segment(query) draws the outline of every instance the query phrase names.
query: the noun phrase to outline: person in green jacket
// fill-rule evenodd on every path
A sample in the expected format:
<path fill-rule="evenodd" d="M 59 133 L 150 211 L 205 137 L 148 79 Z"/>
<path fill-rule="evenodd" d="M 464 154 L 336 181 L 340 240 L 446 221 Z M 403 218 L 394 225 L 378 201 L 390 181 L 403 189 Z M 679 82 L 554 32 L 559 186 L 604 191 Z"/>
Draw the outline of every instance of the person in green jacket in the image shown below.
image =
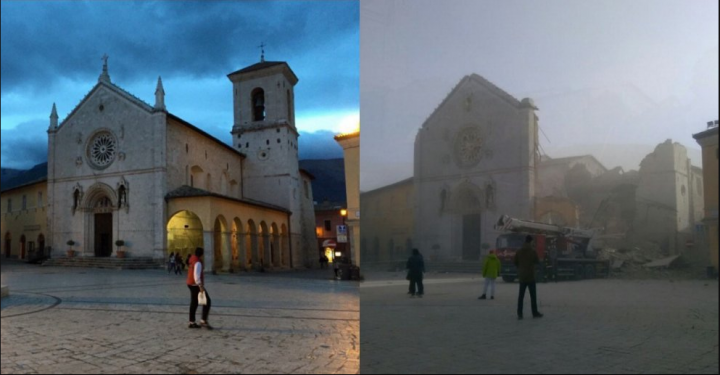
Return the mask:
<path fill-rule="evenodd" d="M 496 279 L 499 275 L 501 267 L 501 263 L 494 250 L 491 250 L 489 254 L 486 258 L 484 262 L 483 269 L 483 277 L 485 278 L 485 282 L 483 294 L 477 299 L 487 299 L 486 294 L 490 288 L 490 298 L 494 300 L 495 288 L 495 283 Z"/>
<path fill-rule="evenodd" d="M 532 248 L 533 237 L 528 235 L 524 244 L 520 250 L 515 253 L 514 262 L 517 268 L 520 287 L 519 294 L 517 311 L 518 319 L 523 319 L 523 305 L 526 288 L 530 291 L 532 314 L 534 318 L 540 318 L 544 315 L 538 311 L 536 293 L 535 270 L 535 265 L 539 263 L 539 258 L 537 252 Z"/>

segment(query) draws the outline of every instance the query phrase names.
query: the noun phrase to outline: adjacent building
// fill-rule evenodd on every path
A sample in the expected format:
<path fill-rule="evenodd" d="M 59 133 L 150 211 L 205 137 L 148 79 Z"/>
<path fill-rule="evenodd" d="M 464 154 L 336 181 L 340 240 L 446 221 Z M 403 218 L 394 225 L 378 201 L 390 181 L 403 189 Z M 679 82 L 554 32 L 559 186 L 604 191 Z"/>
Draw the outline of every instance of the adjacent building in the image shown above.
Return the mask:
<path fill-rule="evenodd" d="M 709 256 L 711 264 L 717 275 L 718 269 L 718 190 L 718 157 L 719 153 L 718 140 L 718 119 L 713 122 L 708 122 L 708 130 L 692 135 L 702 148 L 703 180 L 702 188 L 706 194 L 704 194 L 704 221 L 706 228 L 706 244 L 710 254 Z"/>
<path fill-rule="evenodd" d="M 345 175 L 347 206 L 346 222 L 348 233 L 347 232 L 351 262 L 355 265 L 360 266 L 361 257 L 360 244 L 361 233 L 360 229 L 360 193 L 359 189 L 360 173 L 360 131 L 359 130 L 349 133 L 336 136 L 335 140 L 340 144 L 344 151 Z"/>

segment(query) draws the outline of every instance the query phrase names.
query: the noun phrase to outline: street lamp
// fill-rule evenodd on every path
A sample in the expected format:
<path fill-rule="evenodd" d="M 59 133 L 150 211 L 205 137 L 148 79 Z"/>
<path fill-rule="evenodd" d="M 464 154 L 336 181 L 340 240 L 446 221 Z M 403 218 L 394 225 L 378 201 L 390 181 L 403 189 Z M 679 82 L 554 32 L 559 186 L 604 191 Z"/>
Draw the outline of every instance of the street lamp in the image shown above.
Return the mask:
<path fill-rule="evenodd" d="M 342 218 L 342 225 L 345 229 L 346 225 L 345 220 L 347 216 L 347 209 L 344 208 L 340 210 L 340 214 Z M 346 228 L 345 238 L 345 251 L 348 257 L 349 259 L 350 257 L 350 252 L 347 235 L 347 229 Z"/>

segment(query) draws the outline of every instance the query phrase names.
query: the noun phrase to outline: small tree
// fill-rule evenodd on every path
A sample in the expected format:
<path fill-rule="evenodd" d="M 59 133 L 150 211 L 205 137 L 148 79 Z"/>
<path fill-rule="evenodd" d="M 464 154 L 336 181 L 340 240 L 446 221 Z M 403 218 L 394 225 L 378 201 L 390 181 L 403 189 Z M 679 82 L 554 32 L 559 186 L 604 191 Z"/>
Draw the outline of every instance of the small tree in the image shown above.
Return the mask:
<path fill-rule="evenodd" d="M 118 248 L 117 255 L 118 258 L 124 258 L 125 256 L 125 251 L 122 251 L 121 249 L 123 245 L 124 247 L 124 241 L 122 240 L 118 240 L 114 242 Z"/>
<path fill-rule="evenodd" d="M 76 243 L 72 240 L 68 240 L 66 243 L 70 248 L 67 252 L 68 257 L 72 257 L 74 256 L 74 252 L 72 248 L 72 246 Z"/>

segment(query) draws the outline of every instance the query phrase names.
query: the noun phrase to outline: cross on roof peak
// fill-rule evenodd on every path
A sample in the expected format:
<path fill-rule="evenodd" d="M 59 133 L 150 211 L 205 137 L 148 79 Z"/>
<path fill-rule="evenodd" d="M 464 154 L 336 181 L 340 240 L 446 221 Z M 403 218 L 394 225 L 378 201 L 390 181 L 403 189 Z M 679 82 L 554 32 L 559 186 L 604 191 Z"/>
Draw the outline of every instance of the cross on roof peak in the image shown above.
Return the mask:
<path fill-rule="evenodd" d="M 264 47 L 267 45 L 263 42 L 261 42 L 261 44 L 257 47 L 260 48 L 261 48 L 261 62 L 263 62 L 265 61 L 264 56 Z"/>

